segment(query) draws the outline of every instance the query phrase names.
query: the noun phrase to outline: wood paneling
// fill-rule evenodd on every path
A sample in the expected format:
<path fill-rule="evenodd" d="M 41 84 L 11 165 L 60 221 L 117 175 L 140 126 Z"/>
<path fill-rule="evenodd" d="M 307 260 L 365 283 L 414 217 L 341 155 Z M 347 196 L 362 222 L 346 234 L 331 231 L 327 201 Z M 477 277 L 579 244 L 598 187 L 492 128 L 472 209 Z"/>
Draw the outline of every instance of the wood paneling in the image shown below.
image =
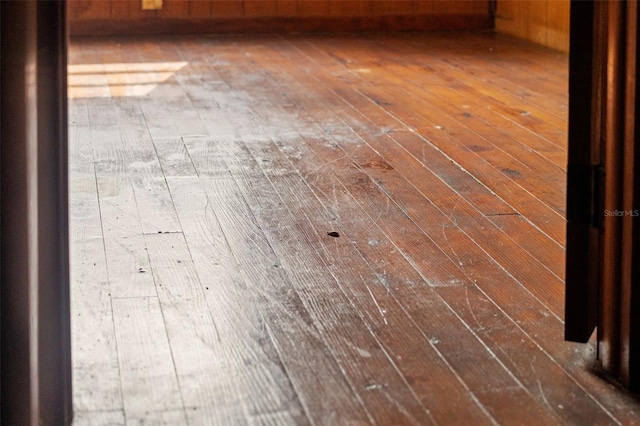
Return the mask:
<path fill-rule="evenodd" d="M 394 1 L 374 1 L 371 3 L 372 7 L 372 13 L 375 14 L 385 15 L 402 14 L 413 14 L 413 7 L 415 2 L 410 0 L 396 0 Z M 447 2 L 448 7 L 453 7 L 458 2 Z"/>
<path fill-rule="evenodd" d="M 329 3 L 330 12 L 332 16 L 354 16 L 371 15 L 373 6 L 373 1 L 359 0 L 347 0 L 345 1 L 334 1 Z"/>
<path fill-rule="evenodd" d="M 401 30 L 414 30 L 491 28 L 492 24 L 488 0 L 468 0 L 464 1 L 448 0 L 433 1 L 429 0 L 164 0 L 162 10 L 141 10 L 141 0 L 69 0 L 69 15 L 72 35 L 112 35 L 138 33 L 202 33 L 256 31 L 267 32 L 271 31 L 366 30 L 396 29 Z"/>
<path fill-rule="evenodd" d="M 189 15 L 194 16 L 209 17 L 211 14 L 212 6 L 210 2 L 206 1 L 190 1 L 189 4 Z"/>
<path fill-rule="evenodd" d="M 244 3 L 239 1 L 229 0 L 221 0 L 219 1 L 214 1 L 210 2 L 210 16 L 215 18 L 234 17 L 240 17 L 244 15 Z M 190 18 L 195 18 L 200 17 L 199 15 L 195 15 Z M 73 21 L 71 24 L 73 29 Z"/>
<path fill-rule="evenodd" d="M 107 1 L 83 0 L 68 0 L 68 18 L 72 20 L 80 18 L 85 19 L 94 19 L 107 17 L 111 17 L 111 2 Z"/>
<path fill-rule="evenodd" d="M 69 16 L 71 21 L 89 19 L 135 19 L 144 13 L 166 18 L 197 18 L 208 17 L 212 10 L 220 11 L 221 16 L 239 13 L 245 17 L 266 16 L 275 16 L 277 10 L 287 10 L 291 16 L 320 15 L 357 16 L 399 14 L 405 15 L 418 14 L 487 14 L 489 10 L 489 0 L 441 0 L 437 1 L 425 0 L 221 0 L 164 0 L 162 9 L 155 11 L 142 11 L 141 0 L 69 0 Z"/>
<path fill-rule="evenodd" d="M 569 46 L 569 0 L 498 0 L 495 21 L 495 27 L 498 32 L 506 33 L 530 40 L 543 45 L 566 52 Z"/>
<path fill-rule="evenodd" d="M 247 16 L 257 17 L 272 16 L 277 16 L 277 4 L 275 0 L 244 0 L 244 15 Z"/>

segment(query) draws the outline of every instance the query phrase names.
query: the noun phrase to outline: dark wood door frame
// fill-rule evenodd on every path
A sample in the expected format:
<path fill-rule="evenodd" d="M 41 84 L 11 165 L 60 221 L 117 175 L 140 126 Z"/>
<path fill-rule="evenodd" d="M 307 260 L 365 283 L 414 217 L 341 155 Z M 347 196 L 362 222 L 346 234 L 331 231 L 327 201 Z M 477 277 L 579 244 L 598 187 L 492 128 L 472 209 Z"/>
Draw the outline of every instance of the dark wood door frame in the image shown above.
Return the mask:
<path fill-rule="evenodd" d="M 594 180 L 600 172 L 598 151 L 594 146 L 598 142 L 592 139 L 592 99 L 596 92 L 593 88 L 594 75 L 593 70 L 594 29 L 593 20 L 594 2 L 572 1 L 570 17 L 569 96 L 568 150 L 569 154 L 567 172 L 567 198 L 566 215 L 567 219 L 565 317 L 565 338 L 572 341 L 587 342 L 597 324 L 597 289 L 598 263 L 591 260 L 598 258 L 598 248 L 599 228 L 594 211 L 600 209 L 595 205 L 594 190 Z"/>
<path fill-rule="evenodd" d="M 638 72 L 638 2 L 617 0 L 588 2 L 574 0 L 571 4 L 571 21 L 569 105 L 569 146 L 567 200 L 567 254 L 565 336 L 567 340 L 586 342 L 597 328 L 598 357 L 604 369 L 634 392 L 640 392 L 640 174 L 640 122 L 635 117 L 640 97 L 636 83 Z"/>
<path fill-rule="evenodd" d="M 72 419 L 68 242 L 66 56 L 67 47 L 66 4 L 62 1 L 0 1 L 0 77 L 1 105 L 0 128 L 0 273 L 1 285 L 0 302 L 2 363 L 0 381 L 2 397 L 1 425 L 69 425 Z"/>

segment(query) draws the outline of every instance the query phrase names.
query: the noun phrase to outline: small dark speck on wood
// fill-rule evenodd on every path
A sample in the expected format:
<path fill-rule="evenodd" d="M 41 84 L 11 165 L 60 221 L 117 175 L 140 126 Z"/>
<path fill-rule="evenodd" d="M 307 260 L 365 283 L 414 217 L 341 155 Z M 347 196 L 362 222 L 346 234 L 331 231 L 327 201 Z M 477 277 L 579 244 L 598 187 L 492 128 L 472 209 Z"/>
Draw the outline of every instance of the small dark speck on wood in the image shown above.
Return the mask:
<path fill-rule="evenodd" d="M 389 164 L 383 161 L 375 161 L 375 160 L 366 163 L 362 165 L 362 167 L 367 168 L 381 170 L 391 170 L 395 169 Z"/>
<path fill-rule="evenodd" d="M 333 237 L 338 237 L 341 235 L 337 232 L 333 231 L 332 232 L 328 232 L 327 235 Z"/>
<path fill-rule="evenodd" d="M 511 177 L 515 177 L 516 178 L 521 176 L 521 174 L 519 171 L 508 168 L 504 168 L 503 170 L 502 168 L 502 172 Z"/>

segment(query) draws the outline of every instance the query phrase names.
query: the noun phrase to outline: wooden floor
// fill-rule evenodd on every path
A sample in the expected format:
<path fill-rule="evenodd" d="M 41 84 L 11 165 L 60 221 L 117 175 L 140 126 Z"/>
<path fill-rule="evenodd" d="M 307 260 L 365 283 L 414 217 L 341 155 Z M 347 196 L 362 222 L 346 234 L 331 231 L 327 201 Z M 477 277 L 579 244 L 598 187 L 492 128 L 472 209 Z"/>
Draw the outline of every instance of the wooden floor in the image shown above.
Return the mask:
<path fill-rule="evenodd" d="M 76 425 L 152 424 L 181 425 L 328 425 L 639 424 L 640 404 L 597 375 L 593 346 L 563 343 L 565 161 L 567 132 L 567 56 L 499 35 L 443 33 L 407 35 L 171 38 L 127 40 L 73 40 L 69 54 L 74 396 Z"/>

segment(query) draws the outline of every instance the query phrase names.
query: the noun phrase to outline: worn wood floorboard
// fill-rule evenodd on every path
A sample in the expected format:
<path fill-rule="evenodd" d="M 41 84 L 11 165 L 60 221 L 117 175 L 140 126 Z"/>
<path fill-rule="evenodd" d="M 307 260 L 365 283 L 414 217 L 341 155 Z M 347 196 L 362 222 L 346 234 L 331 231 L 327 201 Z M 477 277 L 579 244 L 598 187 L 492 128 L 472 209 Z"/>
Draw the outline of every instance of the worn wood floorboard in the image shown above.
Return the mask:
<path fill-rule="evenodd" d="M 531 187 L 514 181 L 515 176 L 522 177 L 522 167 L 514 164 L 520 162 L 508 156 L 501 150 L 492 150 L 488 152 L 482 147 L 486 140 L 455 121 L 421 97 L 415 95 L 393 81 L 398 81 L 394 73 L 389 78 L 392 83 L 381 85 L 363 78 L 357 78 L 361 83 L 355 83 L 349 78 L 347 82 L 350 87 L 357 86 L 357 91 L 371 101 L 379 105 L 412 129 L 435 145 L 466 169 L 470 171 L 484 184 L 506 201 L 512 203 L 517 211 L 525 209 L 536 224 L 562 244 L 564 241 L 564 228 L 560 212 L 555 211 L 530 191 Z M 320 70 L 341 68 L 340 63 L 327 53 L 322 52 L 309 58 L 311 62 L 309 66 Z M 299 61 L 317 51 L 308 49 L 295 56 Z M 380 73 L 386 73 L 385 67 L 381 67 Z M 318 78 L 322 78 L 323 72 L 318 72 Z M 410 73 L 407 78 L 413 78 Z M 389 81 L 385 76 L 384 81 Z"/>
<path fill-rule="evenodd" d="M 123 144 L 119 131 L 114 131 L 114 124 L 117 112 L 109 98 L 99 98 L 89 104 L 89 112 L 91 123 L 91 141 L 94 151 L 98 194 L 107 261 L 107 265 L 112 297 L 130 297 L 155 296 L 156 292 L 144 243 L 142 224 L 136 202 L 136 198 L 132 181 L 129 171 L 129 160 L 125 158 L 127 149 Z"/>
<path fill-rule="evenodd" d="M 440 195 L 437 191 L 440 182 L 436 180 L 429 182 L 427 174 L 422 173 L 419 178 L 403 179 L 398 176 L 397 170 L 403 170 L 406 166 L 401 163 L 390 165 L 375 152 L 386 148 L 382 145 L 378 146 L 375 142 L 379 137 L 367 134 L 349 138 L 349 133 L 354 133 L 352 128 L 333 124 L 329 132 L 332 137 L 338 135 L 345 141 L 341 145 L 343 153 L 349 156 L 351 161 L 360 166 L 374 183 L 385 191 L 413 220 L 425 232 L 432 234 L 433 223 L 451 222 L 452 228 L 458 228 L 476 240 L 478 245 L 506 268 L 523 283 L 533 282 L 532 277 L 536 277 L 536 286 L 530 286 L 533 292 L 544 300 L 556 315 L 560 314 L 562 307 L 560 280 L 543 269 L 535 270 L 532 265 L 527 269 L 514 268 L 515 265 L 531 265 L 537 261 L 525 253 L 518 259 L 517 245 L 507 252 L 504 248 L 508 237 L 494 230 L 491 224 L 483 227 L 483 222 L 488 223 L 485 218 L 473 219 L 465 209 L 465 201 L 453 194 Z M 289 97 L 299 104 L 302 110 L 310 111 L 310 105 L 318 105 L 321 100 L 310 98 L 303 90 L 297 91 L 292 84 L 289 88 Z M 332 121 L 335 109 L 331 112 L 326 108 L 316 108 L 314 112 L 320 124 Z M 452 256 L 457 259 L 457 263 L 461 263 L 460 252 L 453 251 Z M 451 246 L 445 234 L 445 240 L 438 246 L 443 247 Z M 418 190 L 424 181 L 423 192 L 419 193 L 406 185 L 411 185 Z M 312 148 L 327 151 L 326 145 L 316 145 Z M 546 286 L 552 294 L 540 293 Z M 440 238 L 440 232 L 430 238 Z M 360 138 L 360 145 L 352 143 Z M 456 212 L 455 217 L 445 212 Z M 407 188 L 401 191 L 394 188 Z M 388 161 L 394 156 L 387 156 Z"/>
<path fill-rule="evenodd" d="M 462 195 L 478 208 L 482 212 L 489 215 L 489 220 L 494 216 L 513 213 L 513 210 L 499 204 L 499 200 L 486 191 L 486 187 L 479 185 L 463 173 L 452 173 L 449 161 L 430 145 L 418 137 L 412 132 L 401 132 L 396 131 L 388 133 L 387 137 L 398 142 L 413 141 L 413 145 L 402 144 L 404 148 L 408 150 L 416 157 L 422 159 L 423 166 L 435 171 L 437 175 L 456 191 Z M 546 244 L 537 245 L 534 243 L 546 237 L 533 229 L 526 230 L 529 226 L 526 219 L 521 222 L 523 227 L 519 231 L 529 235 L 534 234 L 528 239 L 519 238 L 523 241 L 527 241 L 524 245 L 526 249 L 538 252 L 547 250 L 540 250 L 540 247 L 551 247 L 551 251 L 556 257 L 546 255 L 540 257 L 546 260 L 547 267 L 552 268 L 557 275 L 562 276 L 562 264 L 556 260 L 562 256 L 560 245 Z M 382 143 L 383 148 L 388 149 L 395 144 Z M 359 127 L 357 120 L 350 119 L 350 122 Z M 371 131 L 376 132 L 376 127 L 370 127 Z M 358 109 L 362 111 L 362 106 L 358 105 Z M 444 164 L 441 168 L 437 164 Z M 485 200 L 491 200 L 490 204 Z M 396 155 L 407 155 L 401 153 Z"/>
<path fill-rule="evenodd" d="M 348 294 L 354 306 L 363 313 L 367 313 L 386 351 L 397 356 L 399 369 L 404 367 L 403 358 L 408 357 L 404 345 L 409 345 L 414 353 L 421 346 L 432 346 L 445 361 L 459 376 L 471 390 L 484 387 L 496 389 L 517 385 L 506 372 L 484 348 L 476 342 L 472 334 L 456 326 L 457 322 L 446 306 L 439 301 L 425 284 L 420 285 L 418 280 L 414 286 L 409 288 L 396 284 L 395 270 L 387 274 L 374 272 L 366 262 L 359 267 L 352 260 L 359 257 L 349 253 L 359 248 L 349 241 L 352 237 L 350 231 L 340 218 L 346 215 L 336 212 L 339 220 L 333 223 L 325 213 L 324 221 L 334 226 L 318 225 L 312 218 L 318 211 L 310 210 L 306 218 L 309 222 L 303 229 L 340 229 L 344 239 L 330 239 L 317 232 L 307 231 L 307 238 L 322 248 L 322 256 L 327 266 L 339 282 L 343 282 L 343 291 Z M 290 209 L 296 212 L 308 211 L 306 207 L 315 203 L 301 200 L 308 188 L 300 188 L 299 179 L 286 179 L 290 175 L 281 172 L 284 165 L 276 160 L 272 152 L 261 151 L 262 162 L 277 170 L 274 174 L 263 168 L 276 189 L 280 189 L 280 200 L 290 200 Z M 409 333 L 400 336 L 402 344 L 395 339 L 390 341 L 386 331 L 405 321 L 414 322 L 419 328 L 415 338 Z M 422 300 L 421 313 L 416 321 L 407 313 L 408 297 Z M 441 404 L 430 394 L 422 402 L 435 414 Z M 447 418 L 435 418 L 441 422 L 454 421 L 465 422 L 460 411 Z M 467 343 L 466 351 L 452 350 L 449 344 L 455 341 L 463 341 Z M 437 385 L 431 374 L 426 386 L 433 390 Z M 342 211 L 355 201 L 339 202 Z M 440 393 L 449 397 L 454 394 L 453 388 Z M 441 342 L 436 336 L 449 335 Z M 473 418 L 475 422 L 480 422 L 477 412 Z M 520 403 L 531 404 L 524 397 Z M 492 380 L 486 380 L 486 375 L 490 375 Z M 411 370 L 407 369 L 405 374 L 410 374 Z M 433 360 L 429 366 L 435 366 Z M 284 181 L 279 186 L 277 181 Z M 409 309 L 416 316 L 413 309 Z"/>
<path fill-rule="evenodd" d="M 200 257 L 197 262 L 191 261 L 191 251 L 184 236 L 177 234 L 157 234 L 146 237 L 159 292 L 179 380 L 185 399 L 194 409 L 191 418 L 204 408 L 209 409 L 208 422 L 222 425 L 250 422 L 251 417 L 273 412 L 289 413 L 289 424 L 302 422 L 293 420 L 302 415 L 302 410 L 291 402 L 295 395 L 271 345 L 265 344 L 269 338 L 260 318 L 245 311 L 237 312 L 234 308 L 249 297 L 237 273 L 225 271 L 226 267 L 217 265 L 209 266 L 209 273 L 201 279 L 195 269 L 205 268 Z M 203 210 L 190 202 L 188 207 L 199 213 Z M 200 249 L 198 253 L 199 258 L 205 250 Z M 193 214 L 184 219 L 199 217 Z M 241 291 L 231 292 L 234 286 Z"/>
<path fill-rule="evenodd" d="M 487 365 L 482 363 L 480 359 L 476 358 L 479 352 L 477 348 L 474 350 L 467 350 L 466 353 L 475 353 L 476 356 L 471 363 L 469 359 L 466 359 L 460 364 L 476 366 L 482 371 L 482 377 L 484 377 L 484 384 L 495 387 L 494 388 L 494 392 L 491 393 L 492 398 L 496 399 L 498 395 L 495 391 L 495 389 L 501 387 L 495 382 L 489 381 L 486 380 L 486 375 L 490 375 L 494 379 L 498 376 L 497 372 L 490 373 L 492 370 Z M 524 378 L 530 386 L 531 392 L 540 397 L 540 401 L 546 403 L 548 397 L 542 391 L 542 386 L 540 381 L 540 377 L 535 371 L 524 370 L 524 376 L 521 376 L 522 372 L 518 372 L 518 376 Z M 574 383 L 555 365 L 547 358 L 546 359 L 543 355 L 542 362 L 545 362 L 549 365 L 545 366 L 556 374 L 553 374 L 554 379 L 562 383 L 568 383 L 570 388 L 573 387 L 574 392 L 576 391 L 584 397 L 589 398 L 587 395 L 578 388 L 576 390 Z M 325 183 L 317 185 L 319 177 L 314 175 L 312 179 L 311 177 L 314 169 L 321 168 L 323 165 L 315 164 L 308 164 L 306 170 L 304 167 L 302 174 L 306 177 L 308 182 L 313 182 L 313 188 L 332 187 L 334 188 L 333 194 L 334 200 L 336 195 L 335 188 L 335 184 Z M 421 313 L 428 312 L 432 314 L 438 310 L 435 310 L 433 305 L 429 305 L 429 309 L 426 308 L 425 300 L 429 300 L 424 293 L 417 295 L 412 295 L 412 299 L 404 301 L 404 306 L 413 306 L 410 300 L 419 300 L 422 302 L 422 306 L 415 307 L 412 311 Z M 578 413 L 573 413 L 574 417 L 577 414 L 585 420 L 594 418 L 602 414 L 597 404 L 593 404 L 589 410 L 584 405 Z M 338 214 L 339 211 L 344 210 L 344 206 L 349 203 L 331 201 L 329 197 L 330 203 L 333 207 L 335 218 L 339 218 L 342 223 L 343 218 L 354 216 L 359 216 L 356 214 Z M 454 327 L 447 327 L 443 325 L 444 324 L 440 322 L 435 324 L 435 329 L 432 327 L 428 334 L 438 333 L 435 335 L 441 335 L 440 333 L 447 335 L 448 333 L 442 330 L 450 330 Z M 555 397 L 552 401 L 563 401 L 563 398 L 572 396 L 572 395 L 557 389 L 553 392 Z M 397 263 L 391 272 L 391 276 L 383 275 L 383 271 L 379 271 L 380 275 L 393 282 L 394 278 L 392 273 L 398 271 L 399 267 Z M 265 161 L 271 165 L 274 157 L 267 152 L 262 157 L 261 155 L 263 163 Z M 474 387 L 479 386 L 478 383 L 474 383 L 473 375 L 469 376 L 467 374 L 466 380 Z M 324 167 L 322 170 L 322 176 L 330 175 L 331 171 L 329 167 Z M 309 158 L 309 156 L 297 152 L 292 154 L 296 158 Z M 346 236 L 351 237 L 350 233 L 352 229 L 357 229 L 357 225 L 350 227 L 345 227 L 348 231 Z M 357 193 L 358 198 L 362 198 L 363 194 L 362 188 L 358 188 Z M 456 339 L 451 336 L 448 336 L 456 340 L 468 341 L 471 337 L 464 338 L 460 337 Z M 425 318 L 425 320 L 430 322 L 427 324 L 433 324 L 433 320 L 432 315 L 429 315 L 429 319 Z M 371 239 L 368 241 L 375 241 L 376 246 L 380 245 L 380 239 Z M 385 222 L 389 222 L 391 219 L 387 213 L 384 217 Z M 288 114 L 284 111 L 281 111 L 275 115 L 285 116 Z M 257 109 L 261 111 L 264 110 L 258 101 L 258 103 Z M 279 128 L 278 123 L 271 121 L 272 127 L 275 123 L 275 128 Z M 458 370 L 464 372 L 464 368 L 457 364 Z M 377 226 L 377 223 L 372 215 L 371 222 Z M 279 111 L 275 105 L 268 109 L 273 110 Z M 441 317 L 444 313 L 438 311 L 437 317 Z M 235 116 L 244 116 L 247 114 L 232 114 Z M 228 121 L 229 119 L 225 120 L 222 116 L 218 121 Z M 510 394 L 513 389 L 507 389 L 506 393 Z M 232 105 L 227 105 L 225 109 L 231 109 Z M 298 194 L 302 192 L 301 190 L 295 190 L 294 192 Z M 278 179 L 281 179 L 282 173 L 278 173 Z M 282 170 L 282 166 L 278 166 L 276 170 Z M 452 364 L 455 365 L 458 360 L 454 359 Z M 559 415 L 564 415 L 564 412 L 560 411 Z M 298 208 L 304 210 L 304 205 Z M 296 144 L 298 149 L 302 145 Z M 499 315 L 497 311 L 494 311 L 495 315 Z M 527 362 L 528 367 L 529 359 L 523 361 Z M 366 247 L 371 244 L 363 245 L 361 246 Z M 494 346 L 494 349 L 499 349 L 499 347 Z M 329 264 L 333 264 L 336 260 L 334 260 Z M 456 358 L 456 352 L 452 355 Z M 530 403 L 524 403 L 529 407 Z M 414 281 L 419 283 L 420 279 Z M 460 352 L 457 350 L 458 358 Z M 437 342 L 440 339 L 434 338 Z M 316 131 L 321 132 L 321 128 Z M 387 253 L 386 258 L 390 257 Z M 260 133 L 269 133 L 264 131 Z M 466 296 L 467 301 L 470 299 Z M 336 167 L 340 167 L 339 163 Z M 287 187 L 291 187 L 290 183 Z M 429 326 L 425 329 L 429 330 Z M 284 152 L 289 151 L 285 149 Z M 444 339 L 446 342 L 448 339 Z M 519 339 L 518 342 L 522 342 Z M 526 400 L 520 400 L 524 402 Z M 312 171 L 307 171 L 309 169 Z M 494 384 L 489 384 L 491 382 Z M 300 162 L 304 163 L 305 161 Z"/>
<path fill-rule="evenodd" d="M 115 411 L 90 411 L 88 412 L 76 410 L 74 411 L 73 426 L 101 426 L 124 425 L 126 422 L 123 410 Z"/>
<path fill-rule="evenodd" d="M 475 424 L 638 424 L 639 402 L 593 373 L 593 346 L 562 342 L 567 85 L 566 55 L 489 33 L 433 34 L 242 36 L 73 40 L 70 55 L 70 165 L 74 364 L 74 405 L 77 425 L 138 424 L 180 425 Z"/>
<path fill-rule="evenodd" d="M 354 309 L 355 301 L 344 294 L 343 287 L 351 284 L 341 282 L 328 270 L 317 253 L 304 237 L 304 231 L 314 225 L 293 214 L 275 192 L 257 164 L 252 164 L 251 156 L 235 149 L 237 143 L 223 143 L 219 146 L 226 153 L 235 153 L 231 157 L 234 161 L 227 164 L 247 201 L 254 211 L 282 264 L 320 332 L 326 339 L 327 351 L 335 358 L 358 400 L 362 401 L 375 423 L 384 424 L 400 421 L 410 424 L 422 424 L 431 423 L 430 417 L 407 384 L 405 378 L 398 374 L 393 362 L 380 347 L 369 323 L 362 318 L 358 309 Z M 385 392 L 375 392 L 372 388 L 384 383 Z M 328 395 L 318 394 L 319 399 L 324 399 Z M 287 174 L 282 169 L 278 174 Z M 371 310 L 370 302 L 366 309 Z M 326 239 L 333 238 L 325 234 Z"/>
<path fill-rule="evenodd" d="M 90 134 L 86 104 L 79 102 L 73 104 L 70 113 L 70 122 L 74 123 L 70 138 L 69 156 L 70 166 L 70 238 L 73 242 L 70 255 L 73 313 L 72 319 L 73 347 L 73 394 L 76 411 L 94 410 L 98 407 L 103 410 L 122 409 L 122 400 L 116 343 L 114 331 L 109 282 L 105 258 L 105 249 L 96 186 L 96 179 L 90 143 Z"/>
<path fill-rule="evenodd" d="M 245 282 L 225 240 L 225 236 L 207 199 L 206 193 L 199 179 L 174 177 L 168 180 L 184 229 L 184 241 L 177 246 L 188 250 L 194 263 L 183 275 L 199 282 L 195 289 L 184 289 L 203 293 L 206 304 L 200 312 L 205 320 L 194 324 L 195 342 L 189 334 L 178 336 L 185 344 L 180 351 L 179 374 L 183 375 L 188 390 L 185 398 L 193 409 L 189 415 L 190 420 L 198 419 L 197 424 L 207 420 L 214 424 L 240 424 L 251 423 L 250 419 L 268 413 L 277 413 L 290 418 L 289 424 L 306 424 L 305 414 L 274 346 L 262 312 L 258 309 L 242 309 L 260 301 L 260 297 Z M 180 301 L 188 311 L 195 308 L 190 300 Z M 179 278 L 176 274 L 181 272 L 167 268 L 166 273 Z M 173 325 L 177 328 L 184 326 L 177 317 Z M 213 374 L 202 374 L 208 370 Z"/>
<path fill-rule="evenodd" d="M 296 287 L 298 278 L 290 276 L 299 271 L 292 271 L 288 262 L 278 256 L 233 179 L 210 178 L 202 178 L 208 199 L 219 220 L 236 259 L 246 280 L 254 285 L 250 288 L 265 298 L 262 304 L 266 310 L 266 321 L 284 365 L 294 386 L 300 394 L 301 402 L 314 423 L 325 424 L 333 421 L 338 413 L 348 422 L 373 421 L 372 415 L 363 404 L 352 384 L 345 376 L 344 371 L 327 347 L 326 334 L 329 330 L 319 329 L 320 325 L 309 308 L 309 304 Z M 320 293 L 316 302 L 317 309 L 329 318 L 334 317 L 332 306 L 323 300 Z M 315 381 L 316 370 L 326 373 L 321 381 Z M 322 397 L 309 397 L 317 393 Z M 338 320 L 328 322 L 327 327 Z M 311 358 L 305 355 L 312 352 Z"/>
<path fill-rule="evenodd" d="M 167 336 L 163 310 L 157 297 L 129 297 L 112 299 L 120 368 L 121 372 L 124 405 L 127 422 L 142 421 L 153 412 L 181 412 L 184 419 L 184 403 L 175 370 L 173 354 Z"/>
<path fill-rule="evenodd" d="M 158 72 L 152 67 L 138 64 L 154 63 L 153 58 L 148 58 L 130 46 L 131 42 L 116 43 L 110 54 L 104 56 L 104 61 L 109 61 L 105 66 L 112 94 L 112 104 L 114 109 L 120 135 L 121 147 L 120 153 L 132 185 L 143 233 L 178 232 L 180 228 L 165 180 L 161 170 L 151 137 L 140 103 L 128 95 L 140 93 L 148 85 L 145 80 L 158 81 Z M 161 91 L 164 99 L 169 104 L 171 99 L 165 88 L 172 86 L 163 83 Z"/>
<path fill-rule="evenodd" d="M 528 304 L 524 302 L 529 297 L 521 296 L 509 295 L 510 290 L 505 293 L 504 282 L 513 279 L 509 276 L 499 276 L 503 272 L 484 267 L 479 263 L 471 262 L 471 265 L 466 266 L 466 270 L 473 270 L 477 267 L 476 271 L 480 271 L 482 279 L 476 280 L 476 282 L 483 282 L 486 287 L 493 287 L 490 291 L 498 291 L 492 295 L 498 302 L 498 304 L 509 311 L 513 304 L 513 300 L 518 300 L 523 302 L 518 304 L 518 310 L 527 305 L 528 310 L 526 311 L 525 318 L 531 318 L 533 317 L 544 318 L 543 322 L 550 320 L 547 309 L 538 307 L 538 303 Z M 539 337 L 537 336 L 548 335 L 547 339 L 541 338 L 540 343 L 550 352 L 566 360 L 573 359 L 570 349 L 571 345 L 559 346 L 552 343 L 561 339 L 561 329 L 551 326 L 551 324 L 543 325 L 534 321 L 532 326 L 538 329 L 532 332 L 532 336 Z M 593 386 L 593 381 L 591 375 L 578 375 L 578 381 Z M 584 368 L 584 366 L 568 364 L 564 367 L 575 371 L 576 368 Z M 528 328 L 530 320 L 526 319 L 523 321 L 518 319 L 518 324 L 522 324 Z M 462 252 L 468 248 L 468 243 L 453 252 Z M 619 408 L 614 404 L 609 407 L 615 409 Z M 618 415 L 626 416 L 625 412 L 619 412 Z M 440 246 L 443 247 L 449 244 L 448 241 Z M 318 108 L 323 114 L 326 109 Z M 307 73 L 300 74 L 306 79 Z M 345 141 L 351 141 L 352 139 L 346 137 Z M 313 106 L 306 110 L 308 111 L 312 110 Z M 330 120 L 324 122 L 335 123 Z"/>
<path fill-rule="evenodd" d="M 102 227 L 97 188 L 95 162 L 92 148 L 91 131 L 87 99 L 77 99 L 69 104 L 69 144 L 70 238 L 71 243 L 70 258 L 72 311 L 73 371 L 73 396 L 74 410 L 77 424 L 108 424 L 109 419 L 121 419 L 124 423 L 124 417 L 121 382 L 110 292 L 110 283 L 107 271 L 104 236 Z M 70 51 L 70 62 L 84 63 L 92 61 L 93 53 L 84 46 Z M 70 86 L 77 82 L 71 74 Z M 95 96 L 101 91 L 91 90 L 91 95 Z"/>
<path fill-rule="evenodd" d="M 382 310 L 379 306 L 380 292 L 384 294 L 386 290 L 380 286 L 376 276 L 372 276 L 374 287 L 362 286 L 363 282 L 362 272 L 354 271 L 354 267 L 343 264 L 336 259 L 324 260 L 334 278 L 326 277 L 327 285 L 336 280 L 341 292 L 347 294 L 352 303 L 362 315 L 366 313 L 374 317 L 362 317 L 369 325 L 369 331 L 389 329 L 387 321 L 399 324 L 402 320 L 395 321 L 394 318 L 398 315 L 403 316 L 401 310 L 394 310 L 388 313 L 392 307 L 385 308 L 382 317 L 377 317 Z M 261 156 L 256 165 L 263 164 L 270 166 L 263 171 L 274 180 L 284 181 L 283 188 L 289 188 L 295 184 L 297 188 L 301 182 L 303 186 L 300 192 L 287 193 L 285 199 L 282 194 L 273 193 L 273 189 L 261 187 L 254 197 L 259 196 L 263 203 L 267 202 L 278 202 L 278 206 L 283 203 L 288 206 L 289 211 L 276 215 L 276 218 L 311 208 L 309 215 L 314 216 L 322 211 L 322 206 L 313 208 L 317 204 L 308 188 L 304 188 L 304 183 L 292 170 L 288 171 L 271 156 Z M 311 221 L 307 215 L 306 221 L 299 219 L 295 222 L 295 228 L 288 232 L 295 234 L 305 229 L 306 240 L 311 235 L 315 241 L 323 241 L 330 247 L 334 247 L 343 240 L 332 238 L 326 235 L 327 230 L 335 228 L 339 224 L 326 215 L 321 224 Z M 417 343 L 410 346 L 414 352 L 418 351 L 423 352 L 419 348 L 427 343 L 423 336 L 413 334 L 399 341 L 395 338 L 391 341 L 386 340 L 392 337 L 383 332 L 383 337 L 377 336 L 378 345 L 382 344 L 386 352 L 397 353 L 406 353 L 406 345 L 412 341 Z M 363 387 L 368 390 L 375 390 L 377 386 L 384 386 L 385 393 L 387 398 L 393 398 L 392 395 L 402 395 L 398 390 L 392 391 L 396 386 L 391 379 L 394 373 L 384 373 L 378 367 L 368 374 L 369 376 Z M 364 353 L 366 359 L 356 358 L 360 363 L 364 362 L 368 369 L 374 366 L 375 357 L 379 356 L 380 349 L 374 344 L 373 349 L 361 349 L 366 345 L 359 345 L 359 355 Z M 248 156 L 232 144 L 227 144 L 225 151 L 237 153 L 231 158 L 242 158 Z M 248 150 L 261 152 L 263 145 L 272 146 L 267 140 L 261 143 L 248 143 Z M 397 401 L 390 400 L 400 407 L 404 404 L 411 404 L 411 394 Z M 429 409 L 438 406 L 433 397 L 426 399 Z M 272 212 L 278 209 L 275 205 L 268 208 L 256 209 L 261 212 L 266 211 Z M 342 298 L 338 292 L 338 296 L 332 296 L 335 304 Z M 232 114 L 232 117 L 242 117 L 247 115 L 241 114 Z M 350 327 L 355 327 L 356 321 L 349 321 Z M 283 227 L 281 222 L 276 228 L 279 232 Z M 372 290 L 379 295 L 371 300 L 373 296 Z M 357 338 L 348 345 L 350 346 L 357 343 Z M 353 293 L 354 287 L 359 289 L 359 293 Z M 212 120 L 212 122 L 225 121 L 223 117 L 219 120 Z M 252 169 L 245 169 L 245 173 L 250 174 Z M 398 419 L 403 417 L 397 413 L 394 417 Z M 249 159 L 242 161 L 241 164 L 252 161 Z M 285 200 L 292 200 L 293 206 Z M 452 392 L 448 391 L 447 395 L 452 396 Z M 377 331 L 373 334 L 377 335 L 381 332 Z M 396 348 L 399 344 L 403 344 L 400 348 Z M 402 411 L 412 411 L 408 408 Z M 388 295 L 381 298 L 388 299 Z M 305 195 L 310 198 L 305 200 Z M 433 354 L 429 357 L 433 360 Z M 460 411 L 456 415 L 461 416 Z M 372 275 L 369 270 L 368 275 Z M 373 320 L 373 325 L 369 322 Z M 404 363 L 400 361 L 400 366 Z M 435 367 L 434 363 L 429 363 Z M 434 382 L 431 387 L 435 387 Z M 387 407 L 386 411 L 390 411 Z"/>

